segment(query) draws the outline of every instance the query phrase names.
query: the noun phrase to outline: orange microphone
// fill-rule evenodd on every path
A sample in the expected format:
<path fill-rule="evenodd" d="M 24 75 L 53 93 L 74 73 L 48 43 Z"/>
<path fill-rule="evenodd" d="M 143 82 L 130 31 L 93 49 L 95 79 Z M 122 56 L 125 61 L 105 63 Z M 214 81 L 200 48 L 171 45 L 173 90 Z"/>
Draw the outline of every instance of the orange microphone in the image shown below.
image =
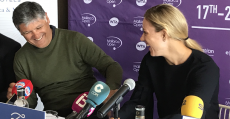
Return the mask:
<path fill-rule="evenodd" d="M 203 114 L 204 106 L 203 100 L 199 97 L 194 95 L 188 95 L 190 96 L 186 96 L 183 101 L 181 109 L 181 115 L 183 115 L 183 118 L 181 119 L 199 119 L 201 118 Z"/>

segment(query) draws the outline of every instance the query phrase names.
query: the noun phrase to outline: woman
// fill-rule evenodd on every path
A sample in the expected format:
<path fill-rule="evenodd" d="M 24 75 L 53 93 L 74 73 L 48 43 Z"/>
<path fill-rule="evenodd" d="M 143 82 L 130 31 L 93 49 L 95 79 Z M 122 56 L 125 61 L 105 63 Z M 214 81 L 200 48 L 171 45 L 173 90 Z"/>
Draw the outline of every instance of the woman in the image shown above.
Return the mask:
<path fill-rule="evenodd" d="M 124 104 L 119 113 L 121 119 L 135 119 L 135 105 L 141 105 L 145 106 L 145 119 L 153 119 L 153 93 L 155 93 L 157 100 L 157 109 L 159 118 L 163 118 L 172 115 L 180 114 L 183 100 L 186 96 L 193 95 L 201 98 L 204 103 L 204 111 L 202 119 L 218 119 L 219 108 L 218 107 L 219 74 L 219 68 L 211 58 L 203 52 L 201 46 L 195 41 L 188 37 L 188 26 L 185 17 L 176 7 L 165 4 L 161 4 L 147 10 L 144 16 L 143 25 L 143 34 L 139 40 L 146 42 L 150 50 L 144 57 L 141 63 L 138 80 L 134 91 L 130 100 Z"/>

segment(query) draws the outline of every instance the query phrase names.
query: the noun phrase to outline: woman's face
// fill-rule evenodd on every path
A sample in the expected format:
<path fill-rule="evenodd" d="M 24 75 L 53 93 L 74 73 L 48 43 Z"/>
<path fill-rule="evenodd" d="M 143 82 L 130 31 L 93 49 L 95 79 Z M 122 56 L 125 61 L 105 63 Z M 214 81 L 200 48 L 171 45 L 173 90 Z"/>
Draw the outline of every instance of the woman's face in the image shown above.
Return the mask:
<path fill-rule="evenodd" d="M 149 49 L 152 57 L 153 56 L 162 56 L 163 54 L 164 49 L 165 51 L 166 44 L 164 39 L 165 37 L 165 32 L 164 30 L 157 32 L 156 31 L 155 27 L 148 21 L 145 19 L 143 21 L 143 33 L 140 39 L 142 41 L 146 43 L 148 47 L 149 46 L 150 46 Z"/>

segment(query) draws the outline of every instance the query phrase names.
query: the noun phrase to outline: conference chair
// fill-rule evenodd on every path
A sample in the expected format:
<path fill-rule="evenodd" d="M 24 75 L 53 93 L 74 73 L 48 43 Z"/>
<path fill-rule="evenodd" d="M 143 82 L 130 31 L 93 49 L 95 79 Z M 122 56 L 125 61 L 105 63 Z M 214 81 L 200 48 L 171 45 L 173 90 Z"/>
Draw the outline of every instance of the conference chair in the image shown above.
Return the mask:
<path fill-rule="evenodd" d="M 220 110 L 219 115 L 219 119 L 230 119 L 230 106 L 226 106 L 226 105 L 219 104 Z M 224 111 L 221 110 L 225 109 L 224 110 Z M 224 114 L 221 113 L 224 112 Z M 227 111 L 228 115 L 226 113 Z M 227 118 L 227 116 L 228 116 L 228 117 Z"/>

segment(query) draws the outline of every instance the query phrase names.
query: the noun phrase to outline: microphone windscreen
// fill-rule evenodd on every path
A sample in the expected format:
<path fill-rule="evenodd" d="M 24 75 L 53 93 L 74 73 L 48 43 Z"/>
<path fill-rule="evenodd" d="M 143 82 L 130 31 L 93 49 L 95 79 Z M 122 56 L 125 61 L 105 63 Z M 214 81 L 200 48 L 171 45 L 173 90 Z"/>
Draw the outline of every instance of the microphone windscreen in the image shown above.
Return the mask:
<path fill-rule="evenodd" d="M 85 93 L 80 94 L 75 100 L 73 103 L 72 108 L 72 110 L 77 112 L 78 114 L 80 112 L 85 105 L 86 103 L 88 92 L 83 92 Z"/>
<path fill-rule="evenodd" d="M 129 86 L 130 90 L 130 91 L 134 89 L 135 85 L 135 81 L 133 79 L 129 78 L 130 79 L 126 79 L 123 84 L 124 86 L 125 84 Z"/>
<path fill-rule="evenodd" d="M 17 88 L 25 88 L 25 99 L 27 99 L 30 95 L 32 93 L 33 87 L 32 82 L 30 80 L 26 79 L 22 79 L 18 81 L 15 85 L 12 90 L 12 95 L 15 94 L 17 95 Z"/>
<path fill-rule="evenodd" d="M 203 101 L 200 97 L 193 95 L 188 95 L 190 96 L 186 96 L 183 101 L 183 103 L 181 109 L 181 113 L 183 116 L 187 116 L 195 118 L 201 118 L 203 114 L 204 105 Z"/>
<path fill-rule="evenodd" d="M 88 95 L 86 102 L 92 105 L 94 108 L 98 105 L 99 105 L 106 99 L 110 92 L 110 87 L 109 89 L 108 85 L 103 82 L 99 81 L 97 81 L 91 88 Z"/>

